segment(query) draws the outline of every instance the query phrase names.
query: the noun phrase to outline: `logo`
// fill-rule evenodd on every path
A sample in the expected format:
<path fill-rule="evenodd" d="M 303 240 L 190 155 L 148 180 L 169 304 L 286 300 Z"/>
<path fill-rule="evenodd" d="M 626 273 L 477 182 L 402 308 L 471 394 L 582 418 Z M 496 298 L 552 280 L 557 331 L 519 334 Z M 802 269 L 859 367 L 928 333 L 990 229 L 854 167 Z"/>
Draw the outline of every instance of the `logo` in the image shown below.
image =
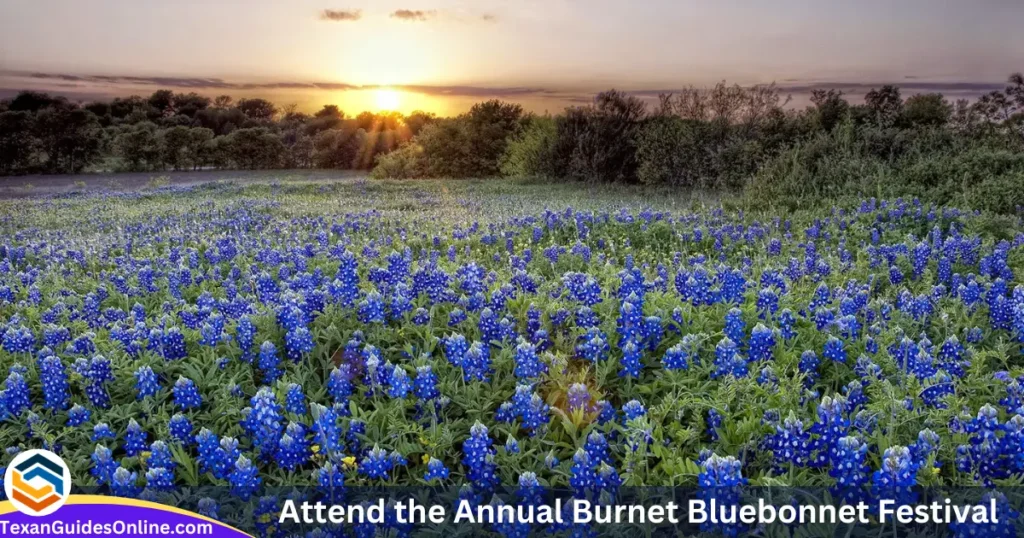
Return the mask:
<path fill-rule="evenodd" d="M 71 478 L 69 469 L 61 458 L 51 451 L 35 449 L 19 453 L 8 466 L 4 479 L 4 487 L 7 497 L 20 512 L 32 516 L 45 516 L 54 512 L 64 504 L 70 492 Z"/>

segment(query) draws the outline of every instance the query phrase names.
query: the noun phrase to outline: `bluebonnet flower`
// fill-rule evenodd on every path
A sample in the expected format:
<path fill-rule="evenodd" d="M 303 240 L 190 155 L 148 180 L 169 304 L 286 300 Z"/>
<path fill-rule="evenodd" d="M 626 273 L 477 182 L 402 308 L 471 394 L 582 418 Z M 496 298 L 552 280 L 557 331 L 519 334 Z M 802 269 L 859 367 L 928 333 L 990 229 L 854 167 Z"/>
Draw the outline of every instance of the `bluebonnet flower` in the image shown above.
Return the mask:
<path fill-rule="evenodd" d="M 404 369 L 400 367 L 396 367 L 391 370 L 389 381 L 388 394 L 391 398 L 400 399 L 404 399 L 410 391 L 411 385 L 408 375 Z"/>
<path fill-rule="evenodd" d="M 12 327 L 7 329 L 4 334 L 2 340 L 2 346 L 5 351 L 12 354 L 32 352 L 35 345 L 35 337 L 30 329 L 22 326 L 16 328 Z"/>
<path fill-rule="evenodd" d="M 505 445 L 505 449 L 507 454 L 518 454 L 520 451 L 519 443 L 515 438 L 510 435 L 506 441 Z"/>
<path fill-rule="evenodd" d="M 462 462 L 468 472 L 466 476 L 478 493 L 490 492 L 499 483 L 496 474 L 497 467 L 493 459 L 496 453 L 493 447 L 493 442 L 489 436 L 487 427 L 477 421 L 470 431 L 470 437 L 463 443 L 462 450 L 463 455 Z"/>
<path fill-rule="evenodd" d="M 327 407 L 314 403 L 312 407 L 312 413 L 315 418 L 312 428 L 314 432 L 314 438 L 313 442 L 319 447 L 319 451 L 330 454 L 340 451 L 343 447 L 341 440 L 341 433 L 337 423 L 338 415 L 333 408 Z"/>
<path fill-rule="evenodd" d="M 313 336 L 307 327 L 296 327 L 285 334 L 285 346 L 287 355 L 294 363 L 298 363 L 302 356 L 310 353 L 314 348 Z"/>
<path fill-rule="evenodd" d="M 190 419 L 179 413 L 172 416 L 168 424 L 169 433 L 172 440 L 177 442 L 185 446 L 191 445 L 193 441 L 193 426 Z"/>
<path fill-rule="evenodd" d="M 147 397 L 154 396 L 160 389 L 159 383 L 156 375 L 150 366 L 142 366 L 135 372 L 136 386 L 136 398 L 141 401 Z"/>
<path fill-rule="evenodd" d="M 773 331 L 761 324 L 757 324 L 752 331 L 749 346 L 749 361 L 773 360 L 773 349 L 775 345 L 775 336 Z"/>
<path fill-rule="evenodd" d="M 138 477 L 138 473 L 129 471 L 123 467 L 119 466 L 111 475 L 109 485 L 110 483 L 111 493 L 115 496 L 127 498 L 136 498 L 141 492 L 141 488 L 137 485 Z"/>
<path fill-rule="evenodd" d="M 268 387 L 262 387 L 250 401 L 250 407 L 243 410 L 243 417 L 242 426 L 252 441 L 253 446 L 260 458 L 269 460 L 272 456 L 282 432 L 284 430 L 281 406 L 277 403 L 275 395 Z"/>
<path fill-rule="evenodd" d="M 3 392 L 6 410 L 12 415 L 16 416 L 20 415 L 22 411 L 31 408 L 31 400 L 28 386 L 22 374 L 18 371 L 11 371 L 5 382 L 5 389 Z"/>
<path fill-rule="evenodd" d="M 115 439 L 116 436 L 107 423 L 99 423 L 94 426 L 91 440 L 94 442 L 104 439 Z"/>
<path fill-rule="evenodd" d="M 66 425 L 70 427 L 75 427 L 81 425 L 90 420 L 91 416 L 91 411 L 75 403 L 69 411 Z"/>
<path fill-rule="evenodd" d="M 608 359 L 609 347 L 608 340 L 603 332 L 598 327 L 590 327 L 586 333 L 579 338 L 579 342 L 576 347 L 576 353 L 580 358 L 594 362 L 602 361 Z"/>
<path fill-rule="evenodd" d="M 571 272 L 563 275 L 562 282 L 572 299 L 590 307 L 602 301 L 600 285 L 592 276 L 584 273 L 577 273 Z"/>
<path fill-rule="evenodd" d="M 219 520 L 219 506 L 215 500 L 208 497 L 204 497 L 199 500 L 197 506 L 197 513 L 205 517 L 216 520 Z"/>
<path fill-rule="evenodd" d="M 603 434 L 595 430 L 591 432 L 588 436 L 583 448 L 586 452 L 594 465 L 599 465 L 602 463 L 611 463 L 610 448 L 606 438 Z"/>
<path fill-rule="evenodd" d="M 824 345 L 823 357 L 831 360 L 835 362 L 845 363 L 847 360 L 847 354 L 844 348 L 843 341 L 831 335 Z"/>
<path fill-rule="evenodd" d="M 327 501 L 334 503 L 338 503 L 343 499 L 346 492 L 345 485 L 345 476 L 340 467 L 329 460 L 319 469 L 314 474 L 316 481 L 317 491 L 325 496 Z"/>
<path fill-rule="evenodd" d="M 640 377 L 642 368 L 641 357 L 641 351 L 634 341 L 629 341 L 622 347 L 623 357 L 621 361 L 621 369 L 619 372 L 619 377 L 629 377 L 636 378 Z"/>
<path fill-rule="evenodd" d="M 262 372 L 265 383 L 272 383 L 281 377 L 283 373 L 279 367 L 280 361 L 278 355 L 276 346 L 270 341 L 264 341 L 260 348 L 257 361 L 257 366 Z"/>
<path fill-rule="evenodd" d="M 148 435 L 134 419 L 130 419 L 124 438 L 124 447 L 125 453 L 129 456 L 135 456 L 141 453 L 147 449 L 147 439 Z"/>
<path fill-rule="evenodd" d="M 164 331 L 160 338 L 160 346 L 163 356 L 166 360 L 177 360 L 185 358 L 187 355 L 184 336 L 177 327 L 171 327 Z"/>
<path fill-rule="evenodd" d="M 775 373 L 770 363 L 762 368 L 758 375 L 757 382 L 760 385 L 770 388 L 777 388 L 779 381 L 778 377 Z"/>
<path fill-rule="evenodd" d="M 687 351 L 682 343 L 678 343 L 667 350 L 662 360 L 664 368 L 668 370 L 687 370 L 689 366 L 687 359 Z"/>
<path fill-rule="evenodd" d="M 835 480 L 835 484 L 832 488 L 832 492 L 845 503 L 854 504 L 864 499 L 864 487 L 867 482 L 869 469 L 865 463 L 868 445 L 852 435 L 838 439 L 829 456 L 831 468 L 829 473 Z"/>
<path fill-rule="evenodd" d="M 437 387 L 438 379 L 436 374 L 434 374 L 430 365 L 425 365 L 417 368 L 417 373 L 413 383 L 413 392 L 416 397 L 424 401 L 438 398 L 440 393 Z"/>
<path fill-rule="evenodd" d="M 586 410 L 590 400 L 590 395 L 586 385 L 582 383 L 575 383 L 570 386 L 567 392 L 567 398 L 568 408 L 570 412 L 578 410 Z"/>
<path fill-rule="evenodd" d="M 463 322 L 467 319 L 467 315 L 463 310 L 456 308 L 449 312 L 448 326 L 453 327 Z"/>
<path fill-rule="evenodd" d="M 872 475 L 872 495 L 881 500 L 894 500 L 898 506 L 915 503 L 917 497 L 912 488 L 916 485 L 916 475 L 921 462 L 914 461 L 908 448 L 896 445 L 886 449 L 882 457 L 881 468 Z"/>
<path fill-rule="evenodd" d="M 430 458 L 427 464 L 427 471 L 424 476 L 424 481 L 441 480 L 446 480 L 449 476 L 449 469 L 444 464 L 442 460 L 435 458 Z"/>
<path fill-rule="evenodd" d="M 39 364 L 39 377 L 42 385 L 44 397 L 44 408 L 56 411 L 66 409 L 70 403 L 70 397 L 68 377 L 62 361 L 57 357 L 52 355 L 42 359 Z"/>
<path fill-rule="evenodd" d="M 343 364 L 338 367 L 333 369 L 329 375 L 326 388 L 329 394 L 336 404 L 340 404 L 347 409 L 349 397 L 351 396 L 353 389 L 351 381 L 351 367 L 347 364 Z"/>
<path fill-rule="evenodd" d="M 538 377 L 542 374 L 547 372 L 548 368 L 547 364 L 543 362 L 537 354 L 535 346 L 524 340 L 520 342 L 515 351 L 514 356 L 515 366 L 514 373 L 517 378 L 524 379 L 528 379 Z"/>
<path fill-rule="evenodd" d="M 747 362 L 739 355 L 736 344 L 729 337 L 725 337 L 716 345 L 714 364 L 715 370 L 712 374 L 712 378 L 716 378 L 725 376 L 744 377 L 747 375 Z"/>
<path fill-rule="evenodd" d="M 940 372 L 940 373 L 924 381 L 925 388 L 921 391 L 920 395 L 925 404 L 932 408 L 943 409 L 948 406 L 943 402 L 946 397 L 955 394 L 954 385 L 949 375 Z"/>
<path fill-rule="evenodd" d="M 236 340 L 241 351 L 243 360 L 251 361 L 252 355 L 251 355 L 256 333 L 256 328 L 251 319 L 248 315 L 243 315 L 238 320 L 236 327 Z"/>
<path fill-rule="evenodd" d="M 257 470 L 250 460 L 244 456 L 239 456 L 234 465 L 234 469 L 231 473 L 228 478 L 231 493 L 239 498 L 243 501 L 248 501 L 259 487 L 262 481 Z"/>
<path fill-rule="evenodd" d="M 192 380 L 183 377 L 179 377 L 173 388 L 174 401 L 176 406 L 183 410 L 193 409 L 200 407 L 202 403 L 202 399 L 195 384 Z"/>
<path fill-rule="evenodd" d="M 623 482 L 616 469 L 606 462 L 603 462 L 598 465 L 597 474 L 595 482 L 595 494 L 600 496 L 603 493 L 607 494 L 609 499 L 615 499 L 619 489 Z"/>
<path fill-rule="evenodd" d="M 791 412 L 782 424 L 775 424 L 776 432 L 767 436 L 764 442 L 764 449 L 772 453 L 776 471 L 781 473 L 790 466 L 803 467 L 810 463 L 811 451 L 811 437 L 809 432 L 805 430 L 803 422 Z"/>
<path fill-rule="evenodd" d="M 103 445 L 97 445 L 91 457 L 92 463 L 90 474 L 95 478 L 98 485 L 110 484 L 114 471 L 118 468 L 118 463 L 113 459 L 111 450 Z"/>
<path fill-rule="evenodd" d="M 110 360 L 100 355 L 96 355 L 86 364 L 84 359 L 80 359 L 75 365 L 85 365 L 79 373 L 85 378 L 86 385 L 85 392 L 90 401 L 95 407 L 106 408 L 110 406 L 110 397 L 106 388 L 106 384 L 114 380 Z"/>
<path fill-rule="evenodd" d="M 359 303 L 357 312 L 359 321 L 364 324 L 377 323 L 384 323 L 385 319 L 383 297 L 376 291 L 369 292 L 365 299 Z"/>
<path fill-rule="evenodd" d="M 522 426 L 533 436 L 549 421 L 550 407 L 541 397 L 532 391 L 532 385 L 522 383 L 517 386 L 516 391 L 509 402 L 499 410 L 498 421 L 511 422 L 517 418 L 521 421 Z"/>
<path fill-rule="evenodd" d="M 301 385 L 294 383 L 290 383 L 287 389 L 284 406 L 286 411 L 299 415 L 305 414 L 306 410 L 306 399 Z"/>
<path fill-rule="evenodd" d="M 469 348 L 469 343 L 463 335 L 459 334 L 453 334 L 443 339 L 444 349 L 445 356 L 450 363 L 456 366 L 463 366 L 464 357 Z"/>
<path fill-rule="evenodd" d="M 710 504 L 713 499 L 720 507 L 738 506 L 740 498 L 740 487 L 746 484 L 747 480 L 742 476 L 742 464 L 732 456 L 721 457 L 716 454 L 711 454 L 698 461 L 703 471 L 697 476 L 701 499 Z M 701 532 L 719 532 L 727 536 L 737 536 L 741 529 L 740 525 L 736 523 L 717 523 L 709 520 L 701 525 Z"/>
<path fill-rule="evenodd" d="M 285 430 L 278 443 L 275 459 L 276 463 L 282 468 L 291 471 L 304 464 L 311 458 L 310 442 L 306 439 L 306 429 L 301 423 L 291 422 Z"/>
<path fill-rule="evenodd" d="M 414 324 L 422 326 L 427 324 L 430 320 L 430 316 L 429 311 L 422 307 L 416 309 L 413 313 L 412 320 Z"/>
<path fill-rule="evenodd" d="M 146 463 L 147 467 L 152 468 L 159 467 L 173 470 L 177 465 L 173 458 L 170 450 L 166 443 L 160 440 L 156 440 L 150 446 L 149 451 L 149 455 L 146 459 Z"/>
<path fill-rule="evenodd" d="M 645 416 L 647 411 L 643 404 L 637 400 L 633 399 L 623 405 L 622 409 L 626 422 Z"/>
<path fill-rule="evenodd" d="M 784 340 L 788 341 L 791 340 L 797 336 L 795 328 L 796 318 L 790 309 L 787 308 L 782 310 L 779 316 L 779 324 L 780 334 Z"/>
<path fill-rule="evenodd" d="M 810 431 L 815 437 L 812 444 L 814 454 L 812 458 L 812 465 L 818 467 L 824 466 L 828 460 L 828 455 L 840 438 L 848 435 L 850 423 L 847 415 L 849 407 L 846 398 L 840 395 L 833 397 L 824 396 L 817 408 L 818 422 L 811 427 Z"/>
<path fill-rule="evenodd" d="M 389 472 L 393 466 L 392 461 L 385 450 L 377 446 L 371 449 L 360 463 L 359 468 L 359 474 L 363 475 L 371 479 L 378 478 L 389 479 Z"/>
<path fill-rule="evenodd" d="M 726 336 L 734 342 L 739 344 L 745 341 L 745 323 L 742 317 L 742 311 L 734 307 L 727 312 L 725 316 L 725 325 L 723 330 Z"/>
<path fill-rule="evenodd" d="M 570 476 L 569 483 L 574 493 L 574 497 L 580 499 L 586 499 L 595 486 L 597 478 L 594 465 L 586 451 L 580 447 L 573 456 L 573 464 L 570 470 Z"/>
<path fill-rule="evenodd" d="M 949 525 L 953 538 L 971 538 L 981 536 L 995 538 L 1014 538 L 1017 534 L 1015 520 L 1019 518 L 1020 513 L 1011 505 L 1003 493 L 995 491 L 986 491 L 977 503 L 982 506 L 989 506 L 993 500 L 996 508 L 996 516 L 993 521 L 983 522 L 966 521 L 962 523 L 954 520 Z"/>

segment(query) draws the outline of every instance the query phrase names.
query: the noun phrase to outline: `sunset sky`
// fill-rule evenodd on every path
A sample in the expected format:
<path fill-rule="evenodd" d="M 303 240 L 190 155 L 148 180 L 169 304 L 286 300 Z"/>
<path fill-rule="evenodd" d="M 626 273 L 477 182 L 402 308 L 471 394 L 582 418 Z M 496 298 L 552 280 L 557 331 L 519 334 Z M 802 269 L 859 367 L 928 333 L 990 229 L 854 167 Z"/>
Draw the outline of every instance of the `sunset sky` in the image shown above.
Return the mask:
<path fill-rule="evenodd" d="M 819 86 L 841 86 L 860 96 L 873 85 L 892 82 L 914 91 L 942 91 L 950 97 L 970 97 L 1001 86 L 1010 72 L 1024 70 L 1024 0 L 653 0 L 649 1 L 565 0 L 411 0 L 395 1 L 341 0 L 34 0 L 0 2 L 0 97 L 25 89 L 44 89 L 79 100 L 148 93 L 161 87 L 210 95 L 259 96 L 311 110 L 332 102 L 351 114 L 387 106 L 404 111 L 424 109 L 444 115 L 458 113 L 477 101 L 494 98 L 516 101 L 537 112 L 586 102 L 595 91 L 615 87 L 649 97 L 687 85 L 708 85 L 724 79 L 742 84 L 775 82 L 798 97 Z"/>

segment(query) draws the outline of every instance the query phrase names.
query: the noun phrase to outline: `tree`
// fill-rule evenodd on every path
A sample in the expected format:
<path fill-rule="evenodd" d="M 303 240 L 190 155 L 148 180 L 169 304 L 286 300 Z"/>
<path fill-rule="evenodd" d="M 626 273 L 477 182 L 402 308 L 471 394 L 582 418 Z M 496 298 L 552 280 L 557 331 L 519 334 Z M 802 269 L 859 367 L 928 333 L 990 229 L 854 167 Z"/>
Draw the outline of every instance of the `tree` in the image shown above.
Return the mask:
<path fill-rule="evenodd" d="M 278 111 L 276 107 L 270 101 L 259 98 L 251 99 L 240 99 L 235 107 L 242 112 L 246 117 L 257 122 L 268 122 L 272 120 Z"/>
<path fill-rule="evenodd" d="M 523 112 L 521 105 L 494 100 L 475 104 L 466 116 L 470 156 L 475 162 L 471 164 L 472 175 L 483 177 L 499 175 L 499 160 L 504 154 L 510 137 L 520 131 Z"/>
<path fill-rule="evenodd" d="M 875 124 L 881 127 L 891 127 L 895 125 L 902 114 L 903 104 L 899 88 L 893 85 L 885 85 L 878 89 L 872 89 L 865 96 L 865 104 L 872 117 Z"/>
<path fill-rule="evenodd" d="M 435 114 L 417 110 L 405 117 L 404 121 L 412 137 L 418 134 L 424 126 L 436 120 L 436 116 Z"/>
<path fill-rule="evenodd" d="M 174 95 L 172 91 L 168 90 L 157 90 L 147 100 L 149 106 L 153 108 L 158 116 L 169 116 L 174 114 L 175 110 Z"/>
<path fill-rule="evenodd" d="M 35 116 L 35 131 L 42 150 L 46 156 L 45 168 L 48 172 L 59 173 L 78 173 L 98 158 L 101 141 L 102 129 L 95 115 L 88 111 L 66 103 L 41 109 Z"/>
<path fill-rule="evenodd" d="M 218 109 L 222 109 L 231 108 L 233 103 L 233 98 L 228 95 L 220 95 L 215 98 L 213 102 L 213 107 Z"/>
<path fill-rule="evenodd" d="M 173 100 L 174 108 L 176 113 L 190 118 L 194 117 L 198 111 L 203 110 L 209 107 L 211 102 L 209 98 L 193 92 L 187 94 L 179 93 L 174 95 Z"/>
<path fill-rule="evenodd" d="M 549 116 L 530 117 L 526 127 L 510 139 L 500 163 L 500 168 L 503 175 L 513 177 L 555 177 L 554 149 L 558 133 L 555 119 Z"/>
<path fill-rule="evenodd" d="M 949 121 L 953 111 L 953 107 L 941 94 L 935 93 L 913 95 L 906 100 L 903 106 L 903 121 L 913 127 L 940 127 L 946 125 Z"/>
<path fill-rule="evenodd" d="M 227 150 L 231 160 L 240 168 L 249 169 L 260 169 L 275 168 L 279 166 L 282 160 L 285 148 L 280 138 L 265 128 L 259 127 L 257 128 L 244 128 L 233 131 L 227 138 Z"/>
<path fill-rule="evenodd" d="M 194 169 L 200 169 L 207 161 L 206 149 L 210 141 L 214 139 L 214 134 L 212 130 L 204 127 L 194 127 L 189 129 L 187 145 L 185 149 L 186 161 L 190 163 Z"/>
<path fill-rule="evenodd" d="M 817 117 L 818 123 L 823 131 L 830 131 L 845 120 L 849 113 L 850 107 L 848 102 L 844 99 L 841 91 L 833 89 L 826 90 L 822 89 L 816 89 L 812 91 L 811 102 L 816 106 Z"/>
<path fill-rule="evenodd" d="M 182 126 L 177 126 L 165 130 L 160 133 L 162 140 L 161 148 L 162 152 L 162 162 L 175 170 L 181 170 L 188 162 L 188 149 L 191 139 L 190 128 Z"/>
<path fill-rule="evenodd" d="M 335 105 L 324 105 L 322 109 L 314 114 L 313 118 L 306 122 L 305 129 L 306 133 L 310 135 L 315 135 L 320 132 L 326 130 L 339 128 L 344 120 L 344 113 Z"/>
<path fill-rule="evenodd" d="M 636 163 L 634 147 L 636 135 L 646 114 L 646 105 L 639 99 L 614 89 L 597 95 L 592 106 L 570 108 L 557 120 L 558 138 L 555 151 L 559 174 L 588 181 L 636 181 Z"/>
<path fill-rule="evenodd" d="M 35 113 L 42 109 L 57 106 L 65 106 L 68 104 L 66 99 L 62 97 L 55 97 L 43 92 L 31 91 L 22 91 L 15 96 L 8 104 L 8 110 L 13 111 L 22 111 Z"/>
<path fill-rule="evenodd" d="M 115 155 L 120 158 L 125 169 L 131 171 L 142 171 L 155 169 L 161 160 L 161 146 L 156 133 L 157 129 L 156 125 L 149 122 L 143 122 L 129 127 L 115 137 L 113 145 Z"/>
<path fill-rule="evenodd" d="M 316 134 L 312 140 L 313 151 L 312 156 L 312 161 L 315 166 L 321 168 L 333 168 L 346 169 L 358 167 L 360 154 L 366 141 L 366 133 L 362 129 L 358 129 L 352 125 L 345 128 L 324 130 Z"/>
<path fill-rule="evenodd" d="M 0 113 L 0 175 L 16 174 L 29 172 L 34 164 L 37 139 L 33 136 L 34 120 L 33 116 L 27 111 L 6 111 Z"/>

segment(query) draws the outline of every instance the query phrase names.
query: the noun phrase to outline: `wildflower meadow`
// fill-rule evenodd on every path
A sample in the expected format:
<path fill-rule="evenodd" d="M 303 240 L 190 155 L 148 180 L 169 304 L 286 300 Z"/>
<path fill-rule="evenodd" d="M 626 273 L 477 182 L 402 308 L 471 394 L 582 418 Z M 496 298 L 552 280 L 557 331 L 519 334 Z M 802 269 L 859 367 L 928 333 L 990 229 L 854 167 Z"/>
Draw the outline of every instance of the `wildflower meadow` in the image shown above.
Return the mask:
<path fill-rule="evenodd" d="M 0 202 L 0 418 L 5 463 L 21 450 L 46 447 L 70 465 L 75 485 L 107 495 L 157 499 L 185 488 L 214 488 L 223 494 L 176 500 L 214 518 L 230 503 L 251 503 L 257 534 L 284 535 L 273 522 L 287 488 L 303 488 L 341 500 L 346 489 L 384 486 L 449 488 L 481 505 L 506 488 L 520 505 L 538 501 L 540 488 L 559 488 L 578 498 L 613 500 L 623 487 L 686 487 L 725 499 L 722 488 L 749 486 L 818 488 L 843 501 L 886 498 L 910 504 L 917 488 L 974 487 L 1007 502 L 999 488 L 1019 485 L 1024 468 L 1024 287 L 1016 279 L 1024 264 L 1024 230 L 1019 219 L 905 199 L 866 199 L 786 213 L 666 192 L 504 182 L 375 182 L 346 180 L 334 183 L 212 184 L 120 193 L 60 195 Z M 960 524 L 944 530 L 951 536 L 1013 536 L 1015 519 L 984 528 Z M 394 522 L 315 533 L 362 536 L 405 535 L 410 530 Z M 505 536 L 526 536 L 530 529 L 512 524 L 486 529 Z M 700 531 L 735 536 L 741 528 L 707 523 Z M 591 530 L 549 528 L 582 535 Z"/>

